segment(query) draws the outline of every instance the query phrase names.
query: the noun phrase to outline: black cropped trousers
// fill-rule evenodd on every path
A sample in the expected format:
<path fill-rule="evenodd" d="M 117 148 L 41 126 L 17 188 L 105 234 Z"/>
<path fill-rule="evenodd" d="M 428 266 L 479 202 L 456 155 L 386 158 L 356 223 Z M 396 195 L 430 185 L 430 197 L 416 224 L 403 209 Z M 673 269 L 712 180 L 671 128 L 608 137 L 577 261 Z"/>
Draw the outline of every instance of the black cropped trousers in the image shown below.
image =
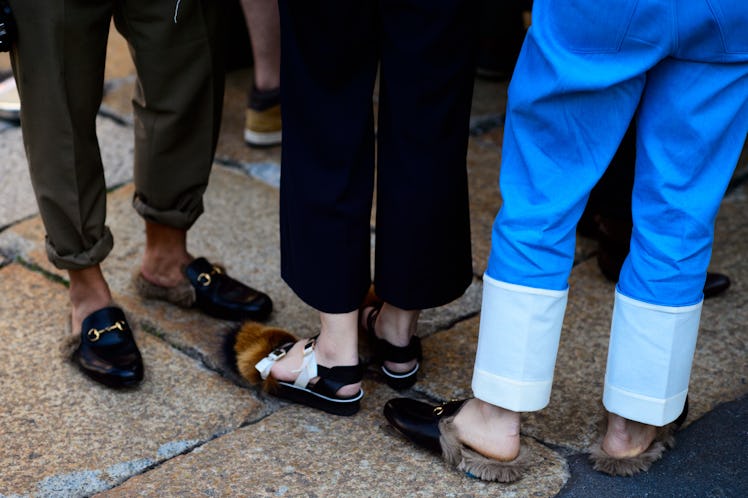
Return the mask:
<path fill-rule="evenodd" d="M 403 309 L 422 309 L 445 304 L 460 296 L 472 280 L 466 157 L 473 83 L 477 2 L 470 0 L 280 0 L 282 43 L 281 83 L 283 118 L 283 142 L 280 206 L 282 276 L 302 300 L 318 310 L 329 313 L 351 312 L 359 307 L 372 281 L 371 251 L 372 247 L 371 210 L 376 186 L 376 210 L 373 283 L 380 298 Z"/>

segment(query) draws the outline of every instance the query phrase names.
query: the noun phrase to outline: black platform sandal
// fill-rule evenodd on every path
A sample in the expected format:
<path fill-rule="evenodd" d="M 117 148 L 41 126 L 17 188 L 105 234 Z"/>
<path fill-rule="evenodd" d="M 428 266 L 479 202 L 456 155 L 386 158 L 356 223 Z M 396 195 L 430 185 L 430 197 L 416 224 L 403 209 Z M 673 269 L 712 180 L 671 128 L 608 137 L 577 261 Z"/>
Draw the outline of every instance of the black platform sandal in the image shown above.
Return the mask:
<path fill-rule="evenodd" d="M 356 395 L 349 397 L 340 397 L 335 393 L 344 386 L 360 382 L 363 378 L 361 365 L 349 366 L 339 366 L 328 368 L 317 364 L 314 349 L 317 337 L 316 336 L 308 340 L 304 348 L 304 355 L 302 364 L 299 369 L 299 374 L 294 382 L 279 381 L 270 377 L 270 371 L 274 363 L 284 357 L 293 346 L 293 342 L 286 343 L 274 350 L 255 365 L 255 369 L 259 372 L 263 381 L 263 388 L 267 392 L 281 398 L 328 412 L 336 415 L 349 416 L 358 412 L 364 392 L 360 389 Z M 311 380 L 317 378 L 312 385 Z"/>
<path fill-rule="evenodd" d="M 381 368 L 387 384 L 395 390 L 404 390 L 414 385 L 417 379 L 417 375 L 422 357 L 421 339 L 417 336 L 412 336 L 408 345 L 402 347 L 394 345 L 387 341 L 376 336 L 375 329 L 375 323 L 384 303 L 380 301 L 372 307 L 366 317 L 366 333 L 373 346 L 375 357 Z M 417 359 L 416 365 L 409 372 L 393 372 L 384 365 L 385 361 L 396 363 L 406 363 Z"/>

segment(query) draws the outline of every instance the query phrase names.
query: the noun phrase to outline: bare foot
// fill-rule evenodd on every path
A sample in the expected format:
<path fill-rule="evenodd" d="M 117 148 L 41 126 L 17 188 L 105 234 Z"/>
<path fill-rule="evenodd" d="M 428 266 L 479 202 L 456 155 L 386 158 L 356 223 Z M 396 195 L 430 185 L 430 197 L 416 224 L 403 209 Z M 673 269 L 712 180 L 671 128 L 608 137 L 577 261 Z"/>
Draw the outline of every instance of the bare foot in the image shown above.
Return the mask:
<path fill-rule="evenodd" d="M 637 456 L 645 451 L 652 443 L 656 435 L 656 427 L 626 419 L 613 413 L 608 413 L 608 427 L 602 443 L 602 448 L 605 453 L 614 458 L 620 458 Z"/>
<path fill-rule="evenodd" d="M 321 331 L 314 350 L 316 360 L 319 365 L 331 368 L 335 366 L 354 366 L 358 364 L 357 337 L 355 325 L 358 313 L 355 311 L 347 314 L 332 314 L 320 313 L 321 321 Z M 271 376 L 278 380 L 289 382 L 295 381 L 299 374 L 299 370 L 303 360 L 304 348 L 308 341 L 307 339 L 302 339 L 295 344 L 283 358 L 275 362 L 271 369 Z M 361 388 L 361 382 L 342 386 L 336 393 L 341 397 L 349 397 L 357 395 Z M 311 386 L 317 381 L 318 376 L 310 380 Z"/>
<path fill-rule="evenodd" d="M 404 310 L 387 303 L 384 303 L 374 322 L 374 332 L 376 337 L 387 341 L 395 346 L 403 347 L 409 344 L 412 336 L 416 334 L 418 316 L 421 310 Z M 396 373 L 403 373 L 410 372 L 417 365 L 417 358 L 404 363 L 397 363 L 389 361 L 384 361 L 384 366 L 390 371 Z M 368 327 L 367 323 L 369 315 L 373 307 L 366 307 L 361 314 L 362 322 L 362 327 Z"/>
<path fill-rule="evenodd" d="M 99 265 L 79 270 L 69 270 L 68 273 L 70 282 L 69 295 L 72 309 L 71 312 L 71 324 L 73 333 L 80 333 L 82 321 L 92 313 L 106 307 L 112 305 L 112 297 L 108 286 L 104 278 Z"/>
<path fill-rule="evenodd" d="M 502 461 L 512 461 L 519 455 L 520 447 L 520 413 L 511 411 L 495 406 L 475 398 L 467 400 L 455 417 L 454 422 L 460 442 L 487 457 Z"/>

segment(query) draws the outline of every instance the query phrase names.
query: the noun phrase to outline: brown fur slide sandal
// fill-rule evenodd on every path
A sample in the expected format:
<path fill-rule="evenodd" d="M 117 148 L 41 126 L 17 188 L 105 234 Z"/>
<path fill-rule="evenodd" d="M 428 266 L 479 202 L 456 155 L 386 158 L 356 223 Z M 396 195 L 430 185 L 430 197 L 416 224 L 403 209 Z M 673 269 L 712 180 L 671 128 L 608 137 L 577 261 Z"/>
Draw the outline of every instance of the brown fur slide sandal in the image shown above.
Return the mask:
<path fill-rule="evenodd" d="M 682 425 L 687 417 L 688 409 L 688 400 L 687 397 L 684 408 L 680 416 L 673 422 L 657 429 L 654 440 L 646 450 L 637 456 L 618 458 L 608 455 L 602 448 L 603 437 L 599 438 L 597 442 L 590 448 L 589 458 L 594 470 L 615 476 L 632 476 L 648 470 L 653 463 L 661 459 L 666 450 L 675 447 L 675 433 Z M 607 420 L 602 425 L 604 434 L 607 429 Z"/>

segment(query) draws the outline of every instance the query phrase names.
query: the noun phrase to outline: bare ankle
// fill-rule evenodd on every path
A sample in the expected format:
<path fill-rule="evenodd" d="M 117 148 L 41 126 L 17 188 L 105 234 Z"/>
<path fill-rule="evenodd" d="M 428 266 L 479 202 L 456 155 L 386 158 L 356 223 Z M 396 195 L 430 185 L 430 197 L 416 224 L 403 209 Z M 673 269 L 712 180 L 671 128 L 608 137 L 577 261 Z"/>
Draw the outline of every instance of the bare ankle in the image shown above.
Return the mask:
<path fill-rule="evenodd" d="M 98 265 L 80 270 L 71 270 L 68 272 L 70 280 L 69 297 L 72 309 L 71 314 L 71 319 L 73 331 L 79 331 L 83 320 L 92 313 L 98 310 L 111 305 L 112 301 L 111 293 L 101 271 L 100 267 Z"/>
<path fill-rule="evenodd" d="M 377 317 L 375 329 L 378 337 L 386 340 L 396 346 L 407 346 L 411 338 L 416 332 L 418 318 L 421 310 L 404 310 L 388 303 L 384 303 Z"/>
<path fill-rule="evenodd" d="M 635 456 L 645 451 L 650 445 L 654 439 L 656 434 L 656 428 L 653 426 L 634 421 L 612 413 L 608 413 L 608 427 L 602 443 L 602 447 L 605 452 L 611 456 L 616 457 L 622 457 Z"/>
<path fill-rule="evenodd" d="M 376 337 L 384 340 L 395 346 L 402 347 L 408 346 L 416 332 L 418 318 L 421 310 L 405 310 L 384 302 L 376 317 L 373 329 Z M 390 371 L 396 373 L 404 373 L 412 371 L 419 361 L 415 359 L 402 363 L 398 363 L 384 360 L 384 366 Z M 368 320 L 369 314 L 373 308 L 366 308 L 363 314 L 363 320 Z M 366 323 L 361 324 L 365 327 L 369 325 Z"/>
<path fill-rule="evenodd" d="M 152 283 L 166 287 L 172 287 L 184 280 L 183 268 L 194 259 L 186 249 L 186 230 L 178 229 L 146 221 L 146 244 L 141 266 L 141 272 L 146 279 Z"/>
<path fill-rule="evenodd" d="M 487 457 L 505 461 L 512 460 L 518 456 L 520 448 L 520 413 L 512 411 L 490 404 L 478 399 L 473 399 L 467 401 L 455 418 L 455 424 L 457 428 L 460 440 L 466 445 Z"/>

